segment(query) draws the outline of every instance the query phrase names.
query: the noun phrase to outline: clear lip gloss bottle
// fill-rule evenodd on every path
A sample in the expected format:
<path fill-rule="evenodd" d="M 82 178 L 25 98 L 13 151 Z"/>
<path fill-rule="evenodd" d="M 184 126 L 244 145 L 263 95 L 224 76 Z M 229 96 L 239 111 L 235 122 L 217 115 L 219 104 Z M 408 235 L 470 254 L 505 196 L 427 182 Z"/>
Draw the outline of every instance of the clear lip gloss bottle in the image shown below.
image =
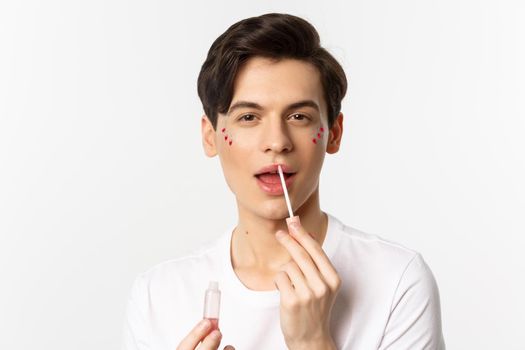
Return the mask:
<path fill-rule="evenodd" d="M 218 287 L 218 281 L 210 281 L 208 288 L 205 293 L 204 309 L 204 313 L 203 318 L 207 318 L 211 321 L 212 325 L 210 332 L 216 329 L 219 329 L 218 324 L 219 319 L 220 299 L 221 293 Z"/>

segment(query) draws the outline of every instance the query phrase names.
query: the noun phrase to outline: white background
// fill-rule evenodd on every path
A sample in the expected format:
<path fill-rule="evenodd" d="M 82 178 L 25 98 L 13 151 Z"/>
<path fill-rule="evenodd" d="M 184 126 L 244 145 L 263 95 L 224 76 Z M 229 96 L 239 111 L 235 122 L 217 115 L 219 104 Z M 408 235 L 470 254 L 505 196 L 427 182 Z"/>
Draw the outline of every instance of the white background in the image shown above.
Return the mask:
<path fill-rule="evenodd" d="M 525 61 L 523 7 L 518 1 L 441 0 L 284 2 L 280 1 L 192 2 L 186 5 L 172 1 L 51 1 L 2 1 L 0 8 L 0 349 L 118 349 L 126 298 L 132 281 L 138 273 L 196 247 L 223 232 L 238 219 L 234 199 L 225 182 L 218 158 L 207 159 L 202 149 L 200 135 L 202 108 L 196 90 L 197 75 L 213 40 L 237 20 L 269 12 L 287 12 L 306 18 L 318 29 L 324 46 L 341 62 L 349 78 L 349 91 L 343 103 L 344 131 L 341 152 L 327 156 L 321 178 L 321 206 L 348 225 L 419 250 L 434 272 L 440 289 L 445 340 L 449 349 L 523 349 L 525 320 L 524 285 L 525 140 Z"/>

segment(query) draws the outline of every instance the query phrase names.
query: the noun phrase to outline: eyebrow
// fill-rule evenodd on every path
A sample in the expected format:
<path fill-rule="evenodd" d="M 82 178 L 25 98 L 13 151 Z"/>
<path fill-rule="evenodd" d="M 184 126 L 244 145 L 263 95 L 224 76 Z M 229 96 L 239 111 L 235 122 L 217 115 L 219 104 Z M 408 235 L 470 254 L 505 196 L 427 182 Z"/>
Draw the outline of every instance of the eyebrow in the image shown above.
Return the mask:
<path fill-rule="evenodd" d="M 254 108 L 260 110 L 265 110 L 262 106 L 254 102 L 246 101 L 240 101 L 230 106 L 230 107 L 226 115 L 230 115 L 234 110 L 242 108 Z M 317 103 L 312 100 L 303 100 L 296 102 L 289 105 L 285 108 L 286 111 L 303 107 L 310 107 L 314 109 L 318 112 L 320 112 L 320 109 Z"/>

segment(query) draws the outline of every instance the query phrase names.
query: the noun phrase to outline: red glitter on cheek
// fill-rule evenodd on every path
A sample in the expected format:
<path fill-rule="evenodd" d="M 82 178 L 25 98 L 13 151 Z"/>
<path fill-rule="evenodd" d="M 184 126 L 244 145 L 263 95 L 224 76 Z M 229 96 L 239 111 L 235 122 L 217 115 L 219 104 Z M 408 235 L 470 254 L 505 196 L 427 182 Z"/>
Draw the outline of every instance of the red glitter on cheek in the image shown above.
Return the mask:
<path fill-rule="evenodd" d="M 322 134 L 323 136 L 324 129 L 325 128 L 321 127 L 318 129 L 321 131 L 316 133 L 317 138 L 316 140 L 315 136 L 312 140 L 313 143 L 316 144 L 317 144 L 317 139 L 322 139 L 321 138 Z"/>
<path fill-rule="evenodd" d="M 230 140 L 228 142 L 231 147 L 233 141 L 229 135 L 225 135 L 224 138 L 225 141 L 229 140 L 227 139 L 230 138 Z M 225 134 L 226 128 L 222 128 L 221 131 L 223 134 L 224 132 Z"/>

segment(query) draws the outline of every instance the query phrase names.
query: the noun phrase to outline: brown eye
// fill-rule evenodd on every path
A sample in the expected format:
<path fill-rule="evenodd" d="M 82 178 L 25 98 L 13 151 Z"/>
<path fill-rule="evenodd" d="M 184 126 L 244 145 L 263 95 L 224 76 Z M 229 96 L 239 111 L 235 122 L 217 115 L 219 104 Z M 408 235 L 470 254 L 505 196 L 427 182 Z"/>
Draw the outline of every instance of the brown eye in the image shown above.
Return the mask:
<path fill-rule="evenodd" d="M 292 119 L 297 120 L 301 120 L 299 121 L 303 120 L 308 119 L 305 115 L 297 113 L 295 114 L 293 114 L 291 115 Z M 298 116 L 300 118 L 294 118 L 294 116 Z"/>
<path fill-rule="evenodd" d="M 242 116 L 239 118 L 239 121 L 253 121 L 253 119 L 255 116 L 251 114 L 247 114 Z M 251 117 L 253 118 L 246 119 L 246 117 Z"/>

